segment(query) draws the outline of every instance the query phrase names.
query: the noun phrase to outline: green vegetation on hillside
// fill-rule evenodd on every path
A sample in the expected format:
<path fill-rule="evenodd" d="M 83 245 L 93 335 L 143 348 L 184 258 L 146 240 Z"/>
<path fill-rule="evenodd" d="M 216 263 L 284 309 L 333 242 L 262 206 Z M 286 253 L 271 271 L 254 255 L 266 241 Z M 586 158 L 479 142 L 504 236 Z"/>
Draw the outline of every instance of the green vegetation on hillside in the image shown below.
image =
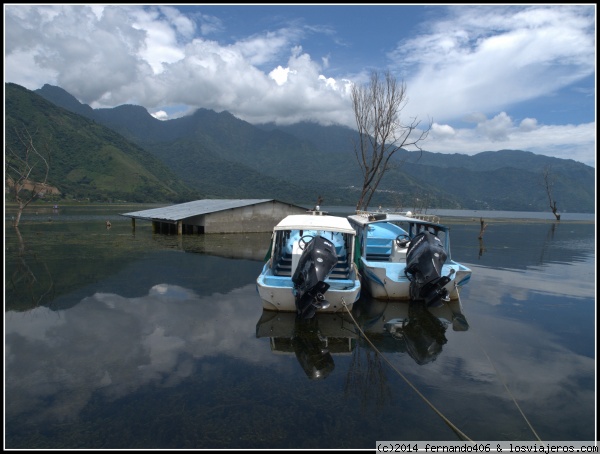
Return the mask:
<path fill-rule="evenodd" d="M 77 102 L 74 97 L 58 87 L 45 86 L 36 93 L 14 84 L 6 84 L 6 143 L 15 146 L 14 127 L 25 127 L 38 138 L 41 147 L 47 146 L 51 152 L 52 162 L 49 183 L 59 188 L 64 198 L 98 201 L 162 202 L 182 202 L 200 198 L 272 198 L 302 205 L 314 204 L 318 196 L 323 196 L 326 205 L 355 205 L 358 199 L 358 187 L 362 180 L 353 147 L 356 131 L 342 126 L 322 126 L 310 123 L 286 126 L 267 125 L 255 126 L 236 118 L 229 113 L 200 109 L 190 116 L 166 121 L 155 120 L 143 107 L 129 105 L 95 110 Z M 370 205 L 404 208 L 436 208 L 549 211 L 547 196 L 542 181 L 542 169 L 550 167 L 556 179 L 554 194 L 560 212 L 595 212 L 595 169 L 569 159 L 559 159 L 518 150 L 487 151 L 473 156 L 424 152 L 418 160 L 415 153 L 399 150 Z"/>
<path fill-rule="evenodd" d="M 112 130 L 91 120 L 58 107 L 39 96 L 15 84 L 6 84 L 5 124 L 6 144 L 16 150 L 20 148 L 16 132 L 26 130 L 32 135 L 37 146 L 49 155 L 51 164 L 48 182 L 60 190 L 62 199 L 141 202 L 182 201 L 200 197 L 198 193 L 189 189 L 164 163 L 140 147 L 128 141 Z"/>

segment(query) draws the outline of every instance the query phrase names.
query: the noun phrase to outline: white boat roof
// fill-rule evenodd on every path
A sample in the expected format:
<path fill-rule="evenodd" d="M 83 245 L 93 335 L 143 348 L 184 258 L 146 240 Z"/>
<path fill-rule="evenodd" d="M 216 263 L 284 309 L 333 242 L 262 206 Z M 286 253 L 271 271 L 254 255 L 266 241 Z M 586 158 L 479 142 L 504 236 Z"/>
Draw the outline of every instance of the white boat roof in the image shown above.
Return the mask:
<path fill-rule="evenodd" d="M 388 222 L 405 222 L 443 227 L 441 224 L 399 214 L 383 213 L 372 213 L 374 214 L 385 215 L 380 218 L 373 218 L 368 215 L 358 214 L 349 216 L 349 218 L 355 222 L 360 225 L 366 225 L 375 223 Z"/>
<path fill-rule="evenodd" d="M 273 230 L 320 230 L 346 233 L 355 235 L 355 231 L 350 224 L 347 218 L 343 217 L 324 215 L 307 215 L 289 215 L 277 224 Z"/>

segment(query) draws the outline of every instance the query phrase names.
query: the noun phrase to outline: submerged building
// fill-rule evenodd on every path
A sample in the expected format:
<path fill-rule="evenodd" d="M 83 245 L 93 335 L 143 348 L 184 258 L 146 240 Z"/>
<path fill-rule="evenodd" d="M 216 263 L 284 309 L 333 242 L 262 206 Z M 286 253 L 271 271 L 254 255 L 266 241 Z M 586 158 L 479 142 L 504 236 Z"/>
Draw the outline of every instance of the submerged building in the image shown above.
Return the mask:
<path fill-rule="evenodd" d="M 247 233 L 270 232 L 277 223 L 290 214 L 306 214 L 306 208 L 272 199 L 204 199 L 195 201 L 158 208 L 120 214 L 131 218 L 134 229 L 136 220 L 152 221 L 153 233 L 175 234 L 236 233 Z"/>

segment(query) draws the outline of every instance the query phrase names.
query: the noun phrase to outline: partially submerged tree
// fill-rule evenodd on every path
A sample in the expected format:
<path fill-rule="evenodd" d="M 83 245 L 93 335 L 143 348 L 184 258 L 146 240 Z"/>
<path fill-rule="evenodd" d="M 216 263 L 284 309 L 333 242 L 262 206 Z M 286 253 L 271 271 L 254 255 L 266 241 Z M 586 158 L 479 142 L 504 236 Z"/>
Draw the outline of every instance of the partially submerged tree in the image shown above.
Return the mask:
<path fill-rule="evenodd" d="M 23 210 L 34 200 L 39 197 L 44 195 L 48 190 L 47 182 L 50 166 L 49 158 L 41 154 L 35 147 L 32 136 L 26 129 L 22 132 L 15 129 L 15 135 L 18 141 L 18 150 L 7 144 L 5 156 L 5 182 L 10 196 L 17 204 L 17 211 L 13 223 L 16 228 L 19 224 Z"/>
<path fill-rule="evenodd" d="M 386 171 L 391 168 L 390 158 L 399 150 L 411 146 L 422 152 L 419 142 L 426 138 L 431 128 L 432 121 L 425 130 L 417 130 L 420 123 L 414 117 L 410 123 L 404 125 L 400 120 L 400 115 L 407 102 L 406 95 L 406 86 L 403 81 L 399 83 L 393 75 L 387 70 L 383 75 L 373 70 L 369 84 L 362 86 L 356 85 L 352 87 L 351 98 L 359 136 L 358 142 L 355 146 L 355 152 L 363 177 L 362 187 L 356 210 L 366 210 Z"/>
<path fill-rule="evenodd" d="M 554 201 L 553 194 L 553 188 L 555 181 L 555 176 L 552 174 L 550 166 L 545 166 L 542 172 L 543 176 L 543 183 L 548 197 L 549 203 L 550 208 L 557 221 L 560 221 L 561 216 L 558 212 L 556 199 Z"/>
<path fill-rule="evenodd" d="M 481 240 L 488 225 L 484 220 L 483 218 L 480 218 L 480 232 L 478 238 Z"/>

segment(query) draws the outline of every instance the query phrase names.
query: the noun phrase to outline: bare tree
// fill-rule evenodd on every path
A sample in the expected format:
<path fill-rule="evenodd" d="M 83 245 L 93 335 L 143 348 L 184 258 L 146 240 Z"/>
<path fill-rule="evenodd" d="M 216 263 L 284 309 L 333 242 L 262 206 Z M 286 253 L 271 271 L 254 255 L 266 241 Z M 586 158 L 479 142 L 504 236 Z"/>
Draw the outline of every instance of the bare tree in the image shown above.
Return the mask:
<path fill-rule="evenodd" d="M 431 128 L 431 121 L 427 129 L 420 131 L 416 130 L 421 122 L 413 118 L 409 124 L 403 124 L 400 120 L 400 115 L 406 104 L 406 86 L 403 81 L 399 83 L 393 75 L 388 71 L 383 74 L 373 71 L 368 85 L 361 86 L 357 85 L 352 86 L 351 98 L 359 136 L 358 142 L 355 146 L 355 152 L 363 177 L 362 189 L 356 208 L 366 210 L 386 171 L 391 168 L 390 159 L 399 149 L 414 146 L 422 153 L 419 143 L 426 138 Z"/>
<path fill-rule="evenodd" d="M 6 183 L 10 197 L 14 199 L 17 204 L 17 212 L 13 224 L 16 228 L 19 224 L 20 220 L 23 211 L 32 201 L 46 193 L 48 189 L 47 181 L 50 167 L 49 157 L 47 158 L 38 151 L 35 146 L 31 134 L 25 128 L 22 133 L 15 129 L 16 137 L 20 143 L 18 151 L 10 146 L 6 144 L 5 163 L 5 177 Z"/>
<path fill-rule="evenodd" d="M 553 188 L 555 181 L 555 176 L 552 174 L 550 166 L 545 166 L 542 172 L 543 176 L 543 183 L 548 197 L 549 203 L 550 208 L 557 221 L 560 221 L 561 216 L 558 212 L 556 199 L 554 201 L 553 194 Z"/>

